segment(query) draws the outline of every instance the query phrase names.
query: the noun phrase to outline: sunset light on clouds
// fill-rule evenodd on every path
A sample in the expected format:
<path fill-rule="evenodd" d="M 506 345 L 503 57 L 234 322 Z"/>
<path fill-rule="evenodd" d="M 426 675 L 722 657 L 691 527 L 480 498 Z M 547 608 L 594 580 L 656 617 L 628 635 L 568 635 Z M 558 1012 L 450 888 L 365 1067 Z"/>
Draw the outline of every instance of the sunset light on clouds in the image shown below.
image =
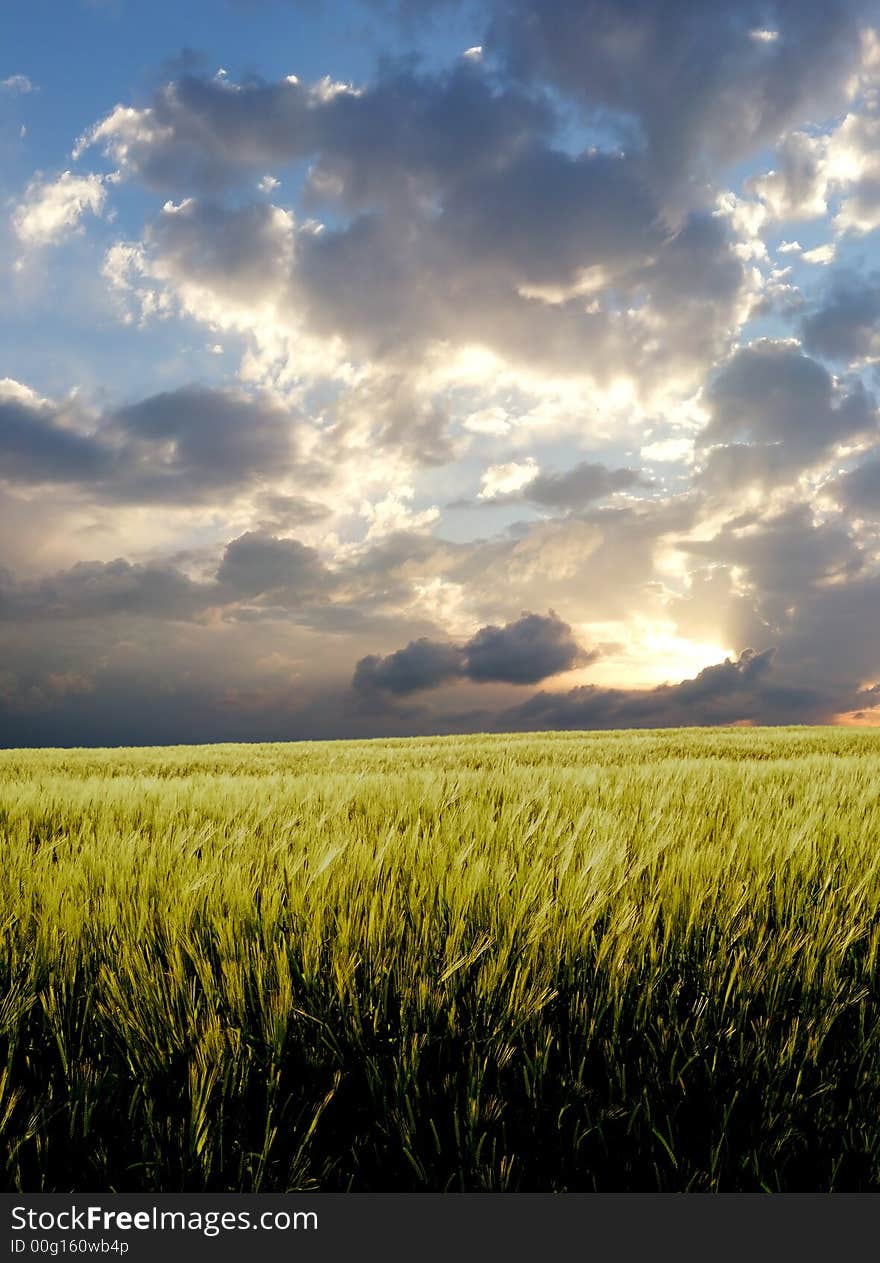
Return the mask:
<path fill-rule="evenodd" d="M 862 0 L 738 0 L 722 6 L 655 0 L 387 0 L 218 0 L 214 3 L 37 0 L 4 6 L 0 88 L 0 742 L 7 746 L 285 739 L 503 730 L 872 721 L 880 691 L 880 430 L 880 52 L 876 5 Z"/>

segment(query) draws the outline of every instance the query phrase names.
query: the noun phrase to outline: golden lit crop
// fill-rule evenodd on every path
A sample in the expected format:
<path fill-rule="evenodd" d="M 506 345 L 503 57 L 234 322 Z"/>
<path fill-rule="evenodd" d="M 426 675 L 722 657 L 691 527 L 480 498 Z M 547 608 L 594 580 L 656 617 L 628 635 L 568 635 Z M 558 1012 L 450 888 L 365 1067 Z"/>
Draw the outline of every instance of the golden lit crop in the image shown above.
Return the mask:
<path fill-rule="evenodd" d="M 556 734 L 274 745 L 0 752 L 0 1126 L 7 1189 L 695 1190 L 880 1188 L 880 1013 L 877 1002 L 880 905 L 880 732 L 795 728 Z"/>

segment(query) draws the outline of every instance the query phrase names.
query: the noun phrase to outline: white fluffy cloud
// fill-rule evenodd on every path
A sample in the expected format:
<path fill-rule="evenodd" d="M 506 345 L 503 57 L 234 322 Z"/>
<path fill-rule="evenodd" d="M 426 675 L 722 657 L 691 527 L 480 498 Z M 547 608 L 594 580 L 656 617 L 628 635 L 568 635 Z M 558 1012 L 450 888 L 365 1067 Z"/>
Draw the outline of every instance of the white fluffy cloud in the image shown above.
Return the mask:
<path fill-rule="evenodd" d="M 27 95 L 37 90 L 36 86 L 33 82 L 27 75 L 21 73 L 17 73 L 0 80 L 0 91 L 14 95 Z"/>
<path fill-rule="evenodd" d="M 837 127 L 825 134 L 791 133 L 782 142 L 777 152 L 778 166 L 750 182 L 749 188 L 763 203 L 772 217 L 780 221 L 804 221 L 826 216 L 833 199 L 839 200 L 833 224 L 837 233 L 864 236 L 880 226 L 880 115 L 875 104 L 867 104 L 861 111 L 848 113 Z"/>
<path fill-rule="evenodd" d="M 510 462 L 489 467 L 482 475 L 479 497 L 482 500 L 489 500 L 519 491 L 533 481 L 539 472 L 539 467 L 531 457 L 523 462 Z"/>
<path fill-rule="evenodd" d="M 12 224 L 20 242 L 29 247 L 50 245 L 79 230 L 82 218 L 88 213 L 98 216 L 102 214 L 107 200 L 107 188 L 110 178 L 97 174 L 77 175 L 68 170 L 52 180 L 37 178 L 28 185 L 24 198 L 15 209 L 12 216 Z"/>

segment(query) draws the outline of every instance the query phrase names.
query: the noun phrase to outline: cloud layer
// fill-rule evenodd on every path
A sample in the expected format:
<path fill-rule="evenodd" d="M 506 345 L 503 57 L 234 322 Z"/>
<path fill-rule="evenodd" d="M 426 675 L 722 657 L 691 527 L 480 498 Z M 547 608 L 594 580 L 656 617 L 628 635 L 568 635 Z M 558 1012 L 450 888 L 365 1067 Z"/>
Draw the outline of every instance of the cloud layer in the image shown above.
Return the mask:
<path fill-rule="evenodd" d="M 0 318 L 10 349 L 0 365 L 0 716 L 5 743 L 332 736 L 490 729 L 828 721 L 879 715 L 880 655 L 873 632 L 880 610 L 880 249 L 880 39 L 868 0 L 740 0 L 721 6 L 623 0 L 360 0 L 359 16 L 380 56 L 320 42 L 317 9 L 297 8 L 305 73 L 258 74 L 266 30 L 290 18 L 290 6 L 253 4 L 247 12 L 262 38 L 240 49 L 224 44 L 229 7 L 213 12 L 226 69 L 209 71 L 189 52 L 87 116 L 64 139 L 30 141 L 28 110 L 51 108 L 53 86 L 14 72 L 0 82 L 0 142 L 8 159 Z"/>

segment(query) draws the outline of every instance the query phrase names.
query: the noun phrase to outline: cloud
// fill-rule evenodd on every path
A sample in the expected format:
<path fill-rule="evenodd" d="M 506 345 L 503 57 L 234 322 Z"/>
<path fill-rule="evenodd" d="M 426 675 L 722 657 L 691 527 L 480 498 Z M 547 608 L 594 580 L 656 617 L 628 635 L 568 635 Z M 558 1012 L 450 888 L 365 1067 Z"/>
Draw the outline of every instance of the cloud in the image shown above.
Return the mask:
<path fill-rule="evenodd" d="M 764 28 L 757 28 L 749 31 L 749 38 L 762 42 L 774 42 L 778 40 L 779 36 L 779 32 L 775 30 Z"/>
<path fill-rule="evenodd" d="M 833 243 L 827 243 L 810 250 L 803 252 L 801 256 L 804 262 L 816 265 L 826 266 L 833 262 L 836 256 L 836 245 Z"/>
<path fill-rule="evenodd" d="M 852 534 L 839 522 L 818 523 L 806 505 L 772 519 L 745 513 L 710 539 L 678 542 L 712 582 L 691 589 L 703 612 L 657 603 L 657 615 L 674 618 L 709 640 L 730 630 L 732 643 L 778 646 L 771 671 L 719 663 L 690 684 L 659 689 L 604 688 L 540 695 L 521 713 L 503 692 L 601 658 L 580 648 L 569 627 L 553 614 L 489 622 L 473 636 L 446 638 L 413 630 L 406 648 L 385 657 L 360 652 L 354 682 L 360 708 L 345 703 L 342 670 L 359 637 L 374 639 L 413 626 L 409 603 L 430 576 L 495 604 L 528 588 L 538 593 L 537 575 L 550 577 L 565 558 L 559 581 L 570 599 L 583 589 L 588 617 L 602 620 L 646 610 L 644 586 L 652 584 L 657 545 L 688 526 L 687 514 L 663 504 L 594 512 L 595 523 L 568 519 L 534 528 L 534 537 L 460 544 L 413 535 L 390 537 L 328 568 L 303 542 L 250 531 L 227 544 L 213 572 L 199 559 L 200 580 L 188 579 L 175 561 L 84 563 L 39 580 L 0 580 L 0 646 L 13 677 L 42 682 L 16 685 L 7 731 L 20 737 L 47 732 L 39 716 L 56 715 L 60 733 L 107 734 L 118 730 L 110 719 L 109 698 L 141 697 L 148 681 L 166 690 L 164 718 L 150 706 L 131 721 L 128 739 L 173 739 L 173 733 L 196 733 L 186 716 L 199 706 L 203 724 L 192 739 L 308 735 L 508 728 L 639 726 L 682 723 L 818 721 L 846 708 L 880 664 L 870 630 L 880 612 L 880 591 Z M 488 683 L 494 703 L 466 713 L 451 698 Z M 63 699 L 48 676 L 94 680 L 90 692 L 66 689 Z M 121 655 L 123 676 L 110 676 L 104 661 Z M 77 630 L 60 638 L 59 621 L 79 623 Z M 291 697 L 289 682 L 297 672 L 306 682 Z M 321 701 L 304 705 L 321 679 Z M 331 654 L 327 634 L 346 637 Z M 600 521 L 605 538 L 599 547 L 594 533 Z M 182 643 L 193 646 L 189 658 L 179 657 Z"/>
<path fill-rule="evenodd" d="M 80 433 L 64 425 L 63 410 L 38 397 L 31 391 L 11 379 L 5 379 L 0 386 L 0 478 L 10 482 L 54 482 L 101 481 L 109 476 L 113 463 L 112 452 L 87 434 Z"/>
<path fill-rule="evenodd" d="M 585 665 L 595 657 L 582 649 L 573 638 L 570 627 L 551 611 L 548 616 L 525 613 L 517 620 L 502 626 L 488 626 L 480 629 L 464 646 L 466 662 L 465 672 L 468 678 L 480 682 L 496 681 L 517 684 L 528 684 Z"/>
<path fill-rule="evenodd" d="M 479 256 L 476 277 L 489 263 L 495 266 L 485 277 L 483 321 L 494 331 L 487 343 L 507 358 L 531 361 L 551 371 L 586 372 L 602 382 L 624 375 L 643 387 L 701 367 L 723 347 L 748 282 L 727 227 L 720 219 L 694 213 L 674 232 L 664 232 L 658 223 L 659 206 L 646 202 L 635 167 L 597 155 L 582 158 L 581 197 L 560 186 L 538 164 L 520 174 L 531 195 L 510 183 L 504 194 L 517 209 L 504 214 L 482 195 L 474 210 L 484 236 L 471 236 L 465 247 Z M 493 218 L 513 223 L 506 232 L 493 231 Z M 543 223 L 539 229 L 538 205 L 544 199 Z M 475 326 L 471 337 L 487 342 Z M 506 287 L 515 288 L 517 297 L 504 295 Z M 475 296 L 473 312 L 479 314 L 479 298 Z M 537 246 L 527 248 L 530 236 Z"/>
<path fill-rule="evenodd" d="M 100 619 L 122 614 L 157 619 L 190 619 L 205 605 L 204 597 L 198 586 L 171 566 L 132 564 L 122 558 L 108 563 L 82 561 L 70 569 L 36 581 L 17 582 L 9 572 L 0 571 L 0 620 L 31 621 L 36 620 Z"/>
<path fill-rule="evenodd" d="M 661 588 L 652 587 L 657 578 L 657 558 L 680 535 L 693 530 L 698 522 L 698 498 L 692 494 L 669 498 L 590 507 L 568 516 L 553 516 L 486 540 L 478 540 L 443 560 L 443 578 L 464 588 L 474 617 L 488 623 L 511 618 L 522 606 L 520 594 L 527 591 L 534 607 L 566 608 L 579 623 L 627 623 L 636 612 L 662 618 Z"/>
<path fill-rule="evenodd" d="M 451 409 L 447 401 L 420 387 L 411 372 L 405 366 L 399 370 L 375 368 L 361 374 L 360 380 L 338 396 L 331 410 L 335 435 L 340 443 L 355 446 L 364 444 L 375 450 L 395 452 L 414 465 L 430 467 L 446 465 L 456 457 L 456 443 L 452 433 Z"/>
<path fill-rule="evenodd" d="M 171 560 L 136 564 L 120 557 L 108 562 L 83 562 L 38 579 L 17 579 L 7 570 L 0 569 L 0 620 L 101 619 L 121 615 L 161 620 L 194 620 L 211 610 L 227 609 L 230 617 L 238 617 L 240 609 L 247 605 L 253 618 L 262 610 L 273 616 L 303 617 L 312 603 L 331 594 L 335 580 L 314 549 L 293 538 L 275 536 L 253 530 L 227 543 L 214 573 L 201 580 L 192 579 Z"/>
<path fill-rule="evenodd" d="M 309 176 L 309 190 L 315 201 L 330 195 L 351 210 L 398 198 L 410 187 L 427 192 L 482 166 L 490 152 L 502 162 L 528 139 L 547 133 L 553 116 L 546 105 L 515 89 L 497 91 L 467 59 L 448 72 L 431 77 L 417 73 L 406 64 L 391 65 L 375 83 L 363 89 L 324 78 L 309 86 L 289 75 L 271 84 L 257 79 L 241 84 L 186 73 L 158 90 L 150 106 L 142 109 L 120 105 L 81 138 L 74 152 L 77 157 L 92 147 L 100 148 L 124 172 L 169 195 L 184 189 L 215 193 L 243 179 L 319 154 Z"/>
<path fill-rule="evenodd" d="M 140 292 L 144 314 L 178 308 L 212 325 L 235 329 L 277 352 L 278 339 L 309 337 L 330 351 L 329 362 L 366 362 L 399 380 L 430 353 L 482 346 L 518 370 L 584 375 L 609 384 L 621 374 L 645 389 L 666 389 L 680 375 L 691 380 L 726 350 L 758 281 L 741 256 L 738 229 L 724 217 L 696 209 L 669 219 L 640 155 L 592 148 L 573 154 L 555 144 L 559 120 L 544 96 L 506 85 L 467 64 L 431 76 L 391 62 L 364 88 L 251 81 L 239 85 L 187 75 L 165 86 L 146 110 L 120 106 L 83 143 L 100 145 L 125 175 L 181 197 L 154 219 L 140 244 L 119 244 L 107 263 L 111 284 Z M 224 205 L 220 190 L 305 158 L 309 162 L 301 209 L 327 215 L 323 225 L 267 203 Z"/>
<path fill-rule="evenodd" d="M 17 73 L 0 80 L 0 91 L 15 95 L 28 95 L 38 90 L 37 87 L 29 77 L 25 74 Z"/>
<path fill-rule="evenodd" d="M 834 582 L 840 584 L 856 576 L 863 568 L 865 560 L 846 525 L 833 519 L 818 521 L 809 506 L 799 502 L 774 515 L 745 514 L 727 524 L 709 541 L 682 541 L 680 546 L 686 553 L 736 566 L 742 574 L 741 583 L 751 588 L 767 621 L 781 629 L 788 623 L 793 598 L 804 600 L 819 585 Z"/>
<path fill-rule="evenodd" d="M 107 195 L 107 177 L 96 174 L 78 175 L 65 171 L 54 180 L 46 181 L 35 179 L 27 187 L 24 199 L 13 212 L 12 223 L 18 239 L 25 245 L 31 247 L 55 244 L 67 236 L 79 230 L 81 218 L 88 212 L 97 216 L 102 215 Z"/>
<path fill-rule="evenodd" d="M 838 175 L 838 183 L 845 193 L 833 223 L 837 231 L 861 236 L 873 232 L 880 224 L 880 120 L 875 107 L 874 111 L 848 115 L 830 141 L 830 160 L 834 174 Z"/>
<path fill-rule="evenodd" d="M 811 220 L 827 213 L 828 179 L 826 160 L 827 138 L 793 131 L 783 139 L 776 151 L 777 167 L 761 176 L 746 181 L 747 190 L 759 197 L 772 217 L 779 220 Z"/>
<path fill-rule="evenodd" d="M 185 284 L 201 286 L 223 304 L 238 305 L 251 314 L 275 295 L 282 300 L 289 277 L 296 240 L 294 216 L 278 207 L 260 202 L 228 210 L 214 202 L 202 202 L 189 198 L 178 204 L 166 203 L 162 214 L 152 222 L 146 236 L 146 246 L 160 262 L 159 279 L 181 279 Z"/>
<path fill-rule="evenodd" d="M 378 690 L 397 695 L 404 695 L 421 690 L 435 688 L 462 676 L 464 669 L 463 654 L 460 646 L 435 642 L 424 637 L 385 657 L 370 655 L 361 659 L 356 665 L 352 683 L 354 688 L 361 693 L 371 693 Z"/>
<path fill-rule="evenodd" d="M 721 369 L 706 393 L 711 417 L 698 439 L 705 456 L 701 480 L 705 485 L 736 487 L 752 482 L 773 484 L 828 457 L 838 445 L 864 439 L 877 430 L 876 402 L 860 381 L 836 383 L 828 371 L 793 343 L 762 339 L 738 350 Z"/>
<path fill-rule="evenodd" d="M 869 3 L 801 3 L 779 0 L 772 6 L 773 26 L 766 26 L 767 6 L 760 0 L 740 0 L 735 4 L 710 8 L 679 0 L 661 6 L 649 0 L 623 5 L 607 0 L 518 0 L 499 2 L 486 44 L 487 51 L 502 56 L 511 72 L 532 82 L 546 80 L 591 111 L 616 111 L 621 133 L 633 132 L 646 149 L 657 180 L 665 184 L 682 178 L 703 160 L 733 162 L 771 141 L 810 113 L 831 112 L 845 100 L 847 84 L 862 58 L 861 29 L 870 11 Z M 774 40 L 748 38 L 755 30 L 773 30 Z"/>
<path fill-rule="evenodd" d="M 496 500 L 514 495 L 533 483 L 537 475 L 537 464 L 530 458 L 524 462 L 509 462 L 502 465 L 491 466 L 483 472 L 481 486 L 478 496 L 479 500 Z"/>
<path fill-rule="evenodd" d="M 237 595 L 253 596 L 280 591 L 288 600 L 314 597 L 329 586 L 329 575 L 316 550 L 294 539 L 278 538 L 262 532 L 249 532 L 227 544 L 216 575 L 217 582 Z"/>
<path fill-rule="evenodd" d="M 607 277 L 623 279 L 645 264 L 667 235 L 657 219 L 658 206 L 647 185 L 640 164 L 615 154 L 588 151 L 575 157 L 551 148 L 533 145 L 523 149 L 505 164 L 487 163 L 468 180 L 449 190 L 445 203 L 449 242 L 467 258 L 479 260 L 488 274 L 515 275 L 518 286 L 565 291 L 577 287 L 591 268 L 602 269 Z"/>
<path fill-rule="evenodd" d="M 584 461 L 561 473 L 552 472 L 540 473 L 520 490 L 523 498 L 542 506 L 564 509 L 572 509 L 607 497 L 615 492 L 635 486 L 641 482 L 640 474 L 635 470 L 627 468 L 609 469 L 603 464 Z"/>
<path fill-rule="evenodd" d="M 610 469 L 602 463 L 583 461 L 563 472 L 547 471 L 542 473 L 532 457 L 525 460 L 490 466 L 483 473 L 476 503 L 530 503 L 540 507 L 566 511 L 579 509 L 593 502 L 604 499 L 618 491 L 645 484 L 638 470 L 624 468 Z M 470 507 L 473 501 L 461 500 L 454 503 L 460 507 Z"/>
<path fill-rule="evenodd" d="M 149 98 L 117 104 L 79 142 L 74 161 L 106 159 L 105 174 L 35 175 L 5 231 L 19 248 L 58 241 L 110 215 L 111 182 L 127 181 L 122 232 L 106 253 L 103 278 L 124 325 L 108 348 L 143 345 L 143 369 L 158 381 L 147 398 L 119 397 L 119 381 L 94 369 L 72 390 L 89 323 L 70 273 L 82 251 L 50 256 L 14 280 L 7 313 L 37 311 L 41 293 L 76 293 L 77 340 L 46 345 L 57 398 L 0 382 L 0 558 L 17 573 L 0 581 L 1 724 L 17 736 L 128 737 L 337 735 L 501 727 L 827 719 L 880 679 L 876 543 L 878 434 L 871 361 L 877 354 L 878 313 L 868 234 L 877 214 L 876 48 L 860 31 L 873 6 L 854 0 L 741 0 L 715 8 L 682 0 L 479 0 L 445 71 L 430 57 L 381 60 L 364 83 L 199 75 L 183 58 Z M 592 662 L 592 688 L 527 697 L 545 681 Z M 787 220 L 822 217 L 821 230 L 784 232 Z M 426 10 L 444 11 L 428 1 L 406 4 L 415 33 Z M 857 274 L 807 266 L 856 258 Z M 481 484 L 474 501 L 447 500 Z"/>
<path fill-rule="evenodd" d="M 284 469 L 291 470 L 296 458 L 296 416 L 281 405 L 237 391 L 192 386 L 161 393 L 133 405 L 117 409 L 109 419 L 108 431 L 121 439 L 126 467 L 109 492 L 126 498 L 165 499 L 174 496 L 198 498 L 200 493 L 246 485 L 254 480 L 273 478 Z M 166 455 L 170 445 L 171 459 Z"/>
<path fill-rule="evenodd" d="M 573 638 L 570 627 L 551 611 L 548 617 L 524 612 L 518 620 L 499 626 L 491 625 L 482 628 L 463 644 L 443 643 L 422 638 L 385 657 L 370 655 L 357 662 L 353 679 L 354 688 L 363 693 L 381 691 L 402 695 L 458 680 L 468 680 L 479 683 L 530 684 L 589 663 L 597 655 L 585 652 Z"/>
<path fill-rule="evenodd" d="M 853 697 L 864 684 L 880 675 L 880 659 L 871 629 L 880 612 L 880 587 L 872 550 L 853 520 L 858 514 L 836 514 L 825 509 L 820 516 L 810 504 L 802 502 L 777 513 L 746 512 L 731 520 L 712 539 L 680 542 L 684 553 L 709 565 L 717 579 L 728 576 L 727 596 L 718 582 L 713 585 L 714 619 L 736 630 L 760 648 L 775 646 L 774 683 L 785 689 L 756 700 L 755 718 L 763 714 L 762 722 L 829 722 L 835 714 L 853 708 Z M 814 698 L 805 713 L 798 707 L 797 689 Z M 791 719 L 783 721 L 789 702 Z"/>
<path fill-rule="evenodd" d="M 328 505 L 304 496 L 292 495 L 281 492 L 267 491 L 258 497 L 256 504 L 258 511 L 267 515 L 261 527 L 271 534 L 297 526 L 311 525 L 324 520 L 331 516 L 333 511 Z"/>
<path fill-rule="evenodd" d="M 776 153 L 777 166 L 769 172 L 746 181 L 746 188 L 758 196 L 771 216 L 781 221 L 814 219 L 826 215 L 833 199 L 839 200 L 832 224 L 837 234 L 867 235 L 880 225 L 880 124 L 873 99 L 868 91 L 861 109 L 850 110 L 837 126 L 822 134 L 793 131 L 781 140 Z M 822 257 L 810 261 L 826 262 Z"/>
<path fill-rule="evenodd" d="M 645 460 L 657 462 L 690 462 L 693 454 L 693 440 L 689 438 L 673 438 L 658 440 L 640 448 L 640 456 Z"/>
<path fill-rule="evenodd" d="M 505 712 L 500 720 L 507 727 L 530 729 L 591 729 L 668 727 L 756 722 L 817 722 L 828 713 L 829 694 L 817 684 L 791 683 L 775 678 L 773 648 L 758 652 L 746 648 L 739 656 L 704 668 L 694 678 L 649 689 L 627 689 L 580 686 L 565 693 L 540 692 L 524 703 Z"/>
<path fill-rule="evenodd" d="M 18 383 L 0 381 L 0 480 L 19 485 L 65 484 L 105 503 L 193 505 L 213 496 L 220 490 L 234 491 L 294 469 L 296 461 L 296 419 L 290 411 L 268 401 L 249 397 L 240 391 L 191 386 L 159 394 L 93 418 L 83 415 L 72 401 L 64 406 L 38 399 Z"/>
<path fill-rule="evenodd" d="M 802 334 L 805 347 L 812 353 L 848 363 L 880 353 L 880 273 L 857 274 L 846 271 L 838 271 L 822 300 L 802 321 Z"/>
<path fill-rule="evenodd" d="M 844 508 L 852 514 L 872 518 L 880 512 L 880 459 L 876 457 L 865 461 L 833 483 L 831 488 Z"/>
<path fill-rule="evenodd" d="M 657 229 L 653 204 L 638 218 L 637 176 L 632 172 L 628 190 L 606 176 L 604 158 L 586 155 L 580 164 L 594 167 L 573 204 L 565 187 L 553 189 L 541 153 L 524 159 L 514 182 L 494 158 L 486 177 L 450 193 L 442 214 L 408 201 L 388 210 L 358 214 L 347 224 L 322 230 L 266 203 L 230 208 L 191 200 L 167 209 L 149 228 L 143 247 L 119 249 L 108 262 L 108 276 L 121 291 L 127 284 L 142 293 L 144 314 L 174 306 L 208 323 L 237 329 L 275 349 L 286 336 L 298 352 L 303 334 L 312 340 L 315 371 L 354 359 L 398 382 L 429 355 L 481 346 L 519 370 L 589 376 L 609 384 L 622 375 L 646 389 L 667 388 L 678 373 L 692 379 L 727 346 L 751 284 L 727 224 L 717 217 L 694 214 L 674 233 Z M 496 216 L 493 183 L 508 184 L 497 204 L 505 206 L 503 232 Z M 584 275 L 597 288 L 591 303 L 583 300 Z M 544 209 L 540 233 L 536 215 Z"/>

